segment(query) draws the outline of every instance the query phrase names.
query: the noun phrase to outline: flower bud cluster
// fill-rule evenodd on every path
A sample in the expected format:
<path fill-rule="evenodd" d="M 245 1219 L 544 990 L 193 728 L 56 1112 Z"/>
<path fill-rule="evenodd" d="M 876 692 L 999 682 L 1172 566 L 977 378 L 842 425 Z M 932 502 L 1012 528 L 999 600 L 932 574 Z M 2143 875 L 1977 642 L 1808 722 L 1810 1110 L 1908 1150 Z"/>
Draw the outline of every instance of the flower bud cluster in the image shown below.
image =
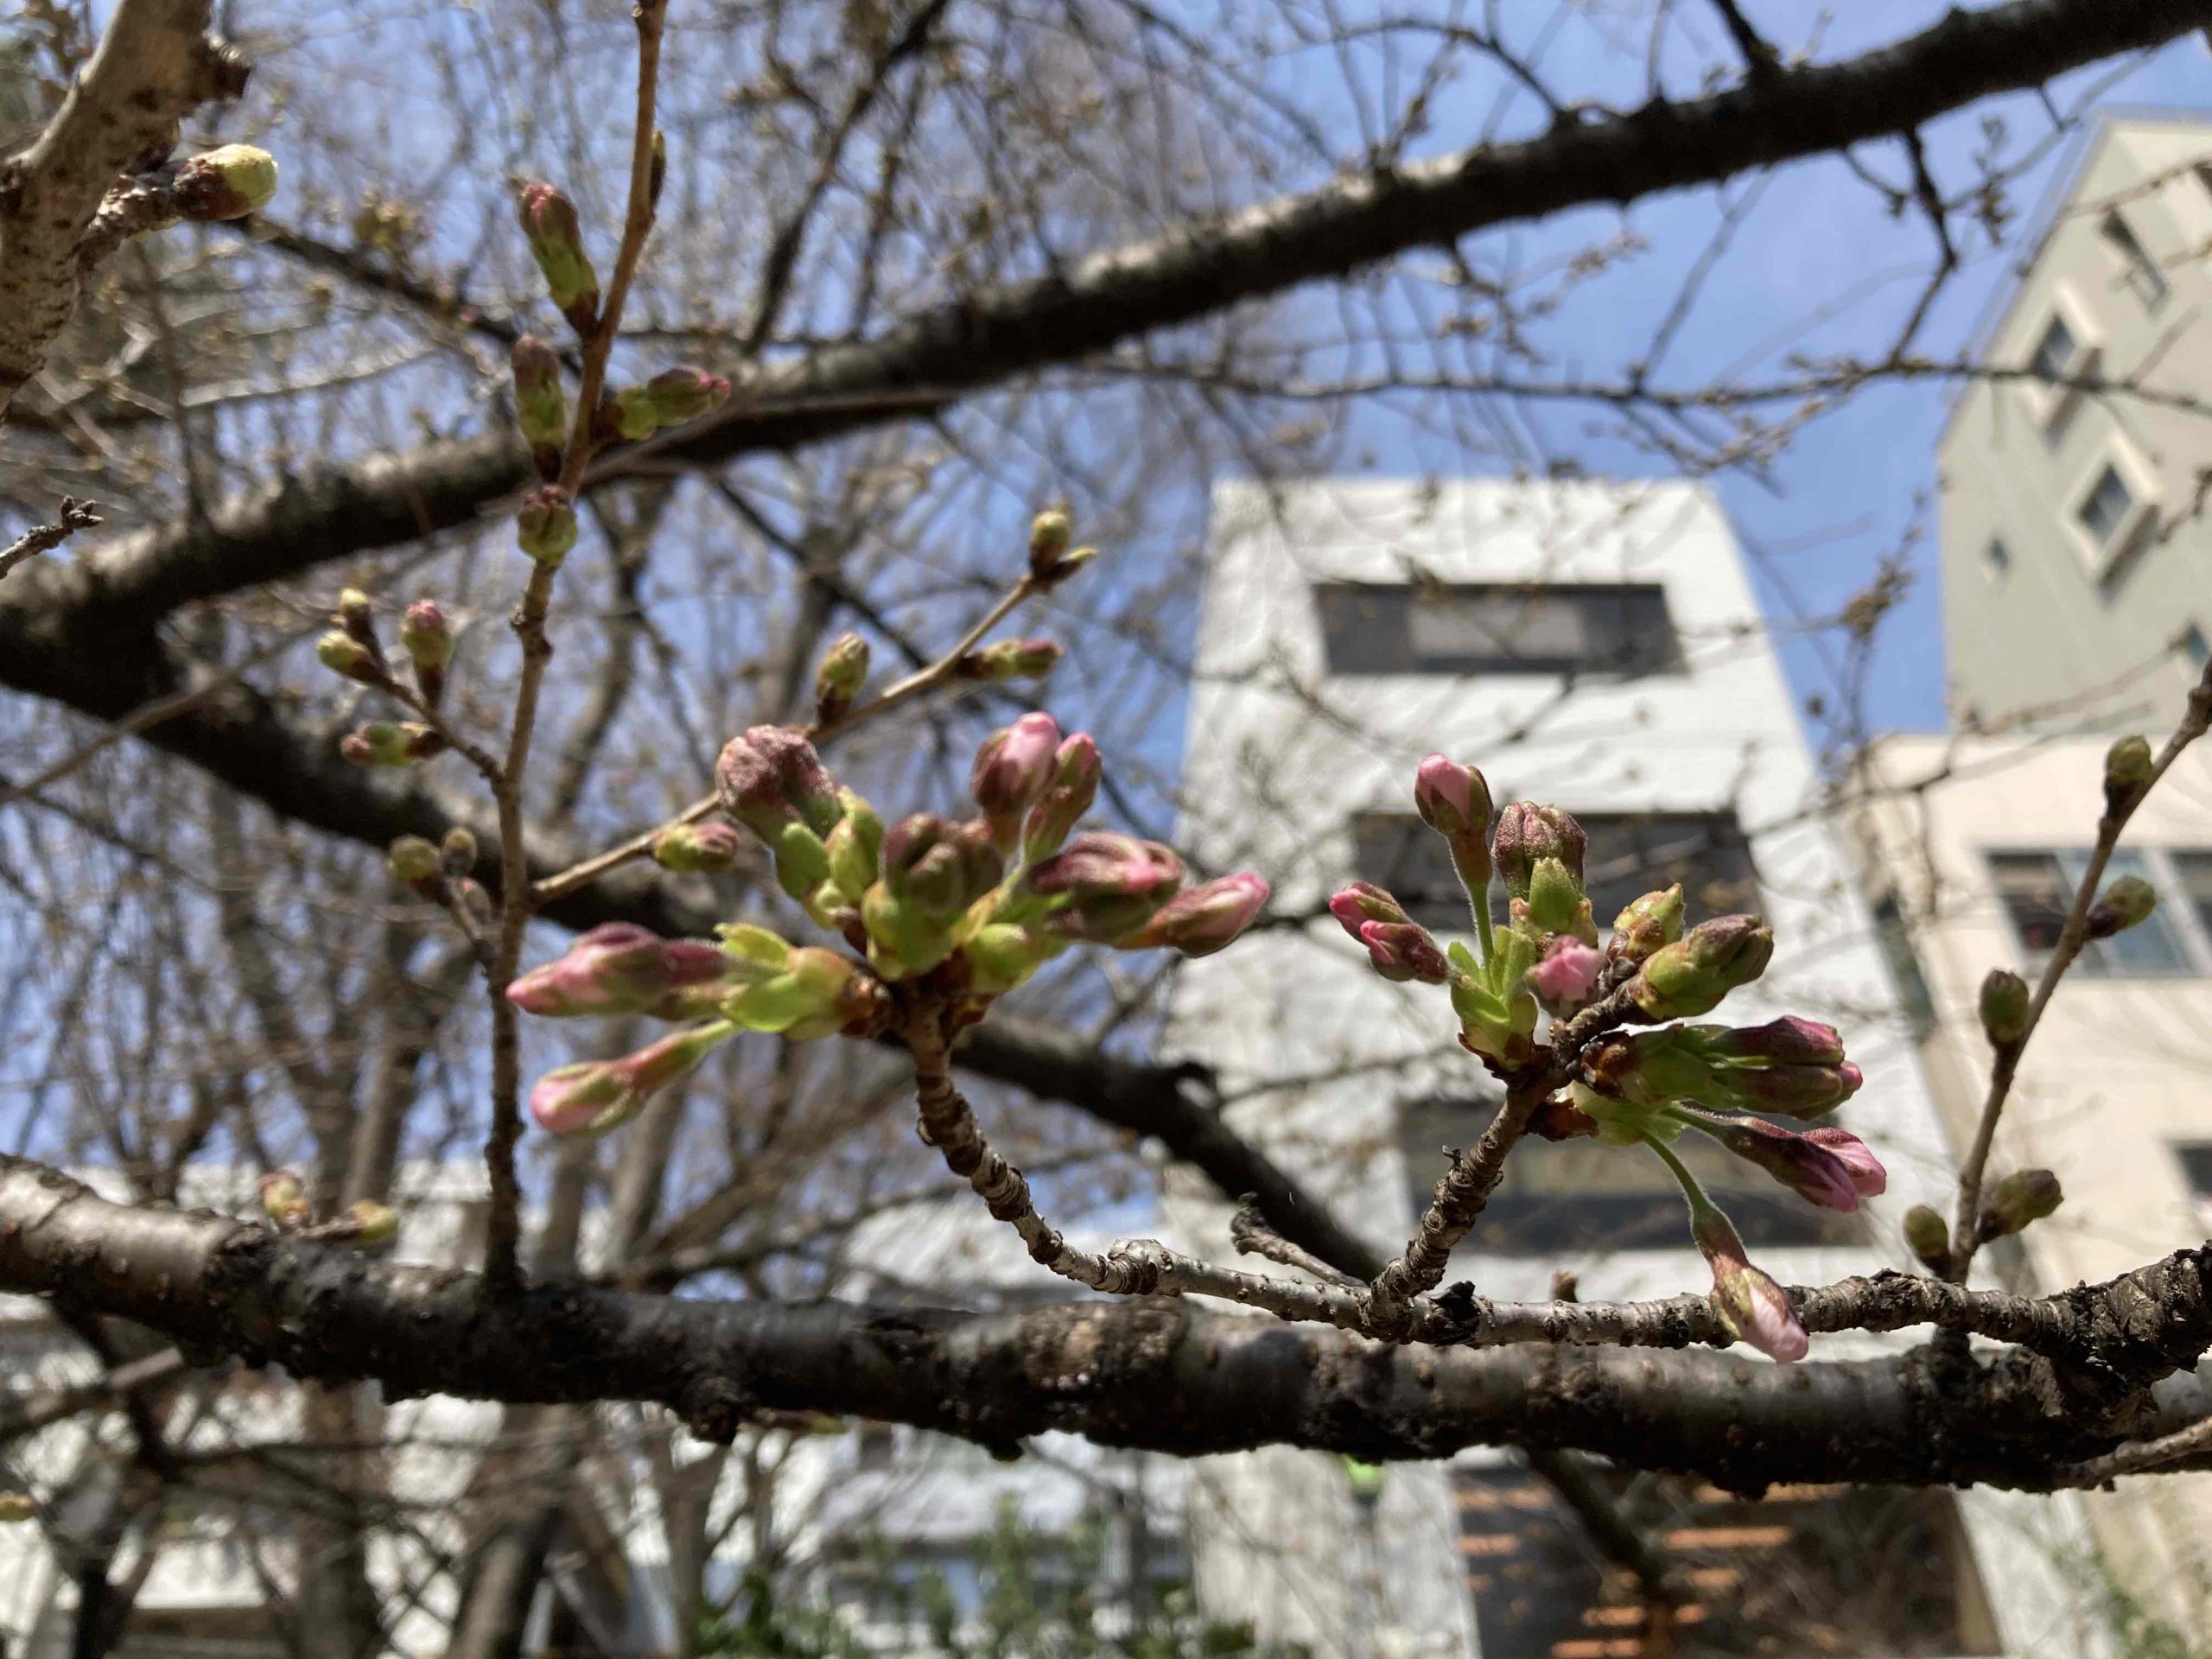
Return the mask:
<path fill-rule="evenodd" d="M 621 1059 L 577 1062 L 545 1074 L 531 1095 L 531 1114 L 550 1133 L 597 1132 L 623 1122 L 740 1030 L 779 1033 L 795 1041 L 836 1033 L 862 1038 L 883 1030 L 912 995 L 941 995 L 974 1005 L 1019 985 L 1058 953 L 1084 943 L 1205 956 L 1226 946 L 1249 925 L 1267 900 L 1267 883 L 1247 873 L 1185 888 L 1183 861 L 1166 847 L 1108 831 L 1076 832 L 1100 782 L 1096 745 L 1084 734 L 1064 737 L 1049 716 L 1034 713 L 988 739 L 976 757 L 972 780 L 983 817 L 969 821 L 913 813 L 887 829 L 867 799 L 835 782 L 804 734 L 784 727 L 753 727 L 727 744 L 715 768 L 720 807 L 767 849 L 785 893 L 866 957 L 797 945 L 755 925 L 723 926 L 718 944 L 664 938 L 634 924 L 607 924 L 578 938 L 563 956 L 515 979 L 505 994 L 524 1012 L 552 1018 L 632 1014 L 671 1021 L 702 1021 Z M 739 853 L 731 824 L 674 825 L 655 839 L 655 858 L 677 869 L 724 868 Z M 410 880 L 430 873 L 433 849 L 413 842 L 394 848 L 394 869 Z"/>

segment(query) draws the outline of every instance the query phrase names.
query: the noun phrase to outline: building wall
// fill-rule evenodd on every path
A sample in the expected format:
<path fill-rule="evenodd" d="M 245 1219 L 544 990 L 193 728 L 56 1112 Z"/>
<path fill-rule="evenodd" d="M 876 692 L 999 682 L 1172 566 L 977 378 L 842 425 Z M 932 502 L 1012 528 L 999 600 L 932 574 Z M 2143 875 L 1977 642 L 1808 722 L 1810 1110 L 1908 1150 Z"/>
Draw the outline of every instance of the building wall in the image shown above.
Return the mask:
<path fill-rule="evenodd" d="M 2066 1195 L 2063 1208 L 2021 1237 L 2031 1283 L 2045 1291 L 2111 1278 L 2179 1249 L 2201 1245 L 2212 1228 L 2208 1194 L 2192 1190 L 2180 1149 L 2212 1144 L 2212 931 L 2167 877 L 2171 866 L 2155 870 L 2179 966 L 2156 976 L 2067 976 L 2026 1052 L 1997 1138 L 1992 1173 L 2041 1166 L 2059 1173 Z M 1975 1007 L 1981 978 L 1994 966 L 2035 977 L 2041 969 L 2009 920 L 1987 862 L 1992 852 L 2088 847 L 2101 806 L 2103 738 L 2028 741 L 1930 738 L 1890 739 L 1868 763 L 1873 793 L 1863 819 L 1878 881 L 1891 887 L 1907 919 L 1935 1018 L 1924 1045 L 1927 1070 L 1955 1137 L 1964 1145 L 1980 1114 L 1991 1060 Z M 2100 1503 L 2100 1532 L 2130 1577 L 2196 1631 L 2211 1630 L 2212 1476 L 2148 1477 L 2123 1484 L 2120 1501 Z M 2212 852 L 2212 756 L 2201 747 L 2186 752 L 2133 818 L 2122 848 Z"/>
<path fill-rule="evenodd" d="M 2212 156 L 2212 126 L 2182 121 L 2118 120 L 2102 126 L 1992 332 L 1982 359 L 2004 371 L 2029 365 L 2056 316 L 2078 342 L 2077 375 L 2142 384 L 2171 401 L 2085 395 L 2017 378 L 1974 383 L 1961 393 L 1938 451 L 1946 637 L 1954 710 L 1962 723 L 1990 725 L 2041 711 L 2044 724 L 2125 726 L 2177 714 L 2196 670 L 2188 655 L 2212 633 L 2212 530 L 2197 512 L 2198 474 L 2212 460 L 2206 399 L 2212 397 L 2211 177 L 2195 164 Z M 2081 505 L 2110 464 L 2145 509 L 2110 546 L 2099 546 L 2079 520 Z M 2164 296 L 2148 297 L 2131 285 L 2131 261 L 2108 232 L 2117 219 L 2156 270 Z M 2159 653 L 2190 627 L 2197 645 Z"/>
<path fill-rule="evenodd" d="M 1816 779 L 1728 524 L 1708 493 L 1693 486 L 1459 482 L 1437 488 L 1367 481 L 1307 485 L 1275 496 L 1243 485 L 1218 492 L 1185 772 L 1185 843 L 1208 868 L 1254 865 L 1277 880 L 1275 908 L 1313 922 L 1263 931 L 1185 969 L 1173 1010 L 1178 1039 L 1219 1065 L 1236 1127 L 1273 1147 L 1380 1250 L 1396 1251 L 1414 1219 L 1407 1188 L 1442 1173 L 1440 1154 L 1409 1168 L 1396 1146 L 1400 1107 L 1435 1093 L 1465 1098 L 1482 1087 L 1440 992 L 1381 982 L 1319 907 L 1354 870 L 1348 822 L 1363 810 L 1407 810 L 1417 760 L 1438 748 L 1484 767 L 1499 799 L 1530 798 L 1585 812 L 1734 809 L 1746 829 L 1778 950 L 1765 979 L 1728 1005 L 1732 1019 L 1803 1012 L 1838 1023 L 1868 1083 L 1839 1119 L 1875 1146 L 1892 1173 L 1860 1242 L 1757 1252 L 1784 1282 L 1815 1282 L 1905 1262 L 1897 1230 L 1904 1207 L 1948 1192 L 1951 1158 L 1847 861 L 1816 811 Z M 1330 676 L 1313 589 L 1316 581 L 1452 582 L 1657 582 L 1682 643 L 1682 671 L 1613 682 L 1548 676 Z M 2064 1516 L 1993 1496 L 1968 1508 L 1967 1525 L 2011 1650 L 2063 1652 L 2073 1630 L 2041 1535 Z M 1242 1461 L 1245 1514 L 1265 1517 L 1306 1602 L 1357 1606 L 1351 1573 L 1335 1542 L 1342 1509 L 1319 1500 L 1342 1479 L 1287 1452 Z M 1454 1531 L 1448 1471 L 1406 1470 L 1387 1547 L 1408 1586 L 1395 1644 L 1452 1648 L 1470 1639 L 1458 1563 L 1432 1554 Z M 1678 1245 L 1578 1256 L 1465 1258 L 1487 1294 L 1548 1295 L 1554 1266 L 1573 1267 L 1591 1299 L 1663 1295 L 1710 1285 L 1684 1227 Z M 1247 1580 L 1224 1570 L 1211 1590 L 1249 1608 L 1268 1633 L 1329 1645 L 1331 1630 L 1285 1603 L 1282 1573 Z M 1192 1246 L 1219 1250 L 1226 1217 L 1200 1193 L 1182 1192 L 1173 1213 Z M 1818 1338 L 1830 1357 L 1868 1349 L 1872 1339 Z"/>

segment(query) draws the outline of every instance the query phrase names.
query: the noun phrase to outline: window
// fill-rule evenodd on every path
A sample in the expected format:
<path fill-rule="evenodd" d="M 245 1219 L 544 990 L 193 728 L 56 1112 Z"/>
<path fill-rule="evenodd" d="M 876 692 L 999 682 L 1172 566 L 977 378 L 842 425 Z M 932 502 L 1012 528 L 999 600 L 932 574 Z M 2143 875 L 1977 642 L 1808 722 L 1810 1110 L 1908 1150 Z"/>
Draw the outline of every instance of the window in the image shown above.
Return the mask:
<path fill-rule="evenodd" d="M 1541 674 L 1586 673 L 1628 677 L 1681 670 L 1680 645 L 1668 613 L 1663 590 L 1656 585 L 1494 585 L 1421 586 L 1328 583 L 1316 588 L 1328 670 L 1332 673 Z"/>
<path fill-rule="evenodd" d="M 2212 850 L 2175 851 L 2171 856 L 2176 876 L 2176 900 L 2193 912 L 2197 926 L 2208 942 L 2212 942 Z"/>
<path fill-rule="evenodd" d="M 2007 545 L 2001 538 L 1992 537 L 1986 545 L 1982 562 L 1985 576 L 1993 582 L 2000 582 L 2009 574 L 2012 561 Z"/>
<path fill-rule="evenodd" d="M 1884 895 L 1872 906 L 1876 942 L 1891 976 L 1902 1012 L 1916 1038 L 1925 1036 L 1935 1025 L 1933 1003 L 1904 916 L 1893 895 Z"/>
<path fill-rule="evenodd" d="M 1642 1149 L 1600 1146 L 1588 1139 L 1554 1142 L 1531 1136 L 1516 1144 L 1503 1182 L 1490 1199 L 1463 1249 L 1472 1253 L 1548 1258 L 1572 1252 L 1692 1249 L 1686 1205 L 1674 1177 L 1656 1158 Z M 1706 1136 L 1687 1133 L 1674 1148 L 1734 1221 L 1747 1245 L 1756 1248 L 1864 1243 L 1866 1232 L 1858 1216 L 1815 1207 Z M 1426 1206 L 1447 1166 L 1442 1147 L 1472 1146 L 1488 1122 L 1494 1102 L 1427 1099 L 1401 1107 L 1400 1137 L 1411 1222 Z"/>
<path fill-rule="evenodd" d="M 2107 463 L 2094 486 L 2077 509 L 2077 518 L 2098 547 L 2110 550 L 2128 523 L 2136 501 L 2115 466 Z"/>
<path fill-rule="evenodd" d="M 2087 853 L 2038 851 L 1992 853 L 1988 862 L 2001 901 L 2031 968 L 2039 969 L 2056 946 L 2087 862 Z M 2170 976 L 2190 971 L 2169 910 L 2163 906 L 2139 925 L 2108 939 L 2087 943 L 2071 972 L 2098 977 Z M 2107 866 L 2106 882 L 2122 874 L 2135 874 L 2158 885 L 2142 852 L 2124 850 L 2114 854 Z"/>
<path fill-rule="evenodd" d="M 1707 1655 L 1953 1656 L 1997 1654 L 1995 1624 L 1950 1493 L 1941 1490 L 1782 1484 L 1758 1499 L 1740 1498 L 1698 1480 L 1675 1476 L 1634 1476 L 1595 1465 L 1589 1472 L 1631 1529 L 1680 1562 L 1692 1597 L 1674 1615 L 1678 1630 L 1667 1649 Z M 1474 1605 L 1483 1659 L 1597 1659 L 1647 1654 L 1643 1608 L 1632 1580 L 1611 1569 L 1551 1488 L 1522 1468 L 1493 1466 L 1452 1471 L 1465 1580 Z"/>
<path fill-rule="evenodd" d="M 2169 286 L 2166 277 L 2122 217 L 2116 211 L 2106 213 L 2100 223 L 2100 232 L 2121 263 L 2122 281 L 2148 310 L 2157 310 L 2167 296 Z"/>
<path fill-rule="evenodd" d="M 2174 1148 L 2190 1197 L 2202 1216 L 2212 1218 L 2212 1143 L 2181 1143 Z"/>
<path fill-rule="evenodd" d="M 2030 371 L 2044 382 L 2055 382 L 2065 377 L 2075 365 L 2081 346 L 2063 316 L 2053 315 L 2031 359 Z"/>
<path fill-rule="evenodd" d="M 1645 893 L 1681 881 L 1693 921 L 1711 914 L 1758 909 L 1758 891 L 1749 845 L 1732 811 L 1706 813 L 1577 814 L 1589 837 L 1585 862 L 1586 884 L 1598 926 L 1605 930 L 1620 910 Z M 1468 904 L 1452 871 L 1445 842 L 1411 815 L 1370 814 L 1354 820 L 1355 868 L 1363 877 L 1392 891 L 1417 921 L 1439 931 L 1465 931 L 1471 925 Z"/>

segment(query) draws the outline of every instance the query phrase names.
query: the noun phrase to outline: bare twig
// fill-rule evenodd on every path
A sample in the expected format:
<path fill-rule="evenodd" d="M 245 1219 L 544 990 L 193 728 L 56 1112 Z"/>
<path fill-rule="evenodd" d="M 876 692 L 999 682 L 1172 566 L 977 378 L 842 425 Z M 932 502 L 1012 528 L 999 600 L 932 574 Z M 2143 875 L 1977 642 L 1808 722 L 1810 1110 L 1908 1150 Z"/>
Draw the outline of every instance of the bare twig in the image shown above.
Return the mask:
<path fill-rule="evenodd" d="M 22 563 L 58 548 L 77 531 L 104 523 L 98 504 L 64 495 L 60 504 L 57 521 L 35 525 L 4 549 L 0 549 L 0 580 Z"/>

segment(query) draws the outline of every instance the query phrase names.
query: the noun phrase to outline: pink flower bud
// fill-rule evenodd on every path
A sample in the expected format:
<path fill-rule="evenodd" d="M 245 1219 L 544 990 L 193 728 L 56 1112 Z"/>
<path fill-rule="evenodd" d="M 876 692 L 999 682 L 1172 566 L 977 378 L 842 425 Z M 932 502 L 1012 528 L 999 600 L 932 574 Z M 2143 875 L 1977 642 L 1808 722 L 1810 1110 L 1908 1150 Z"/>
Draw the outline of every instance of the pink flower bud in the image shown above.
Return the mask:
<path fill-rule="evenodd" d="M 1062 735 L 1052 716 L 1040 712 L 1023 715 L 1011 726 L 991 734 L 978 749 L 971 775 L 971 790 L 1001 854 L 1011 855 L 1020 840 L 1026 817 L 1053 784 Z"/>
<path fill-rule="evenodd" d="M 723 810 L 773 846 L 775 836 L 789 823 L 802 823 L 817 836 L 828 835 L 843 814 L 837 791 L 812 744 L 799 732 L 779 726 L 759 726 L 747 729 L 724 747 L 716 766 L 717 791 Z"/>
<path fill-rule="evenodd" d="M 1329 902 L 1330 912 L 1354 940 L 1362 940 L 1362 929 L 1371 921 L 1399 925 L 1411 919 L 1392 894 L 1374 884 L 1362 881 L 1352 883 L 1333 895 Z"/>
<path fill-rule="evenodd" d="M 1268 884 L 1255 873 L 1244 873 L 1216 880 L 1178 894 L 1163 906 L 1141 930 L 1119 943 L 1122 949 L 1173 948 L 1187 957 L 1203 957 L 1225 948 L 1248 927 L 1263 906 L 1269 893 Z"/>
<path fill-rule="evenodd" d="M 340 741 L 340 754 L 349 763 L 366 767 L 404 767 L 441 753 L 444 742 L 430 727 L 416 722 L 376 721 L 358 726 Z"/>
<path fill-rule="evenodd" d="M 1677 1108 L 1680 1114 L 1738 1156 L 1757 1165 L 1801 1197 L 1819 1206 L 1847 1212 L 1855 1210 L 1860 1202 L 1860 1176 L 1839 1153 L 1808 1138 L 1755 1117 L 1735 1117 Z M 1880 1166 L 1855 1138 L 1850 1136 L 1876 1180 L 1883 1179 Z"/>
<path fill-rule="evenodd" d="M 1154 893 L 1165 887 L 1170 891 L 1182 880 L 1183 867 L 1179 857 L 1162 845 L 1116 832 L 1090 831 L 1075 838 L 1062 852 L 1031 868 L 1027 884 L 1039 894 L 1118 895 Z"/>
<path fill-rule="evenodd" d="M 1371 965 L 1385 979 L 1398 982 L 1411 981 L 1440 984 L 1450 981 L 1450 963 L 1431 935 L 1414 923 L 1363 922 L 1357 937 L 1369 950 Z"/>
<path fill-rule="evenodd" d="M 1024 830 L 1023 855 L 1033 862 L 1058 852 L 1093 804 L 1103 772 L 1096 743 L 1089 734 L 1078 733 L 1064 739 L 1056 753 L 1051 780 L 1031 812 Z"/>
<path fill-rule="evenodd" d="M 1836 1127 L 1821 1127 L 1804 1132 L 1804 1139 L 1832 1153 L 1843 1164 L 1860 1198 L 1880 1197 L 1886 1190 L 1886 1170 L 1869 1147 L 1857 1136 Z"/>
<path fill-rule="evenodd" d="M 1569 936 L 1555 936 L 1547 951 L 1529 975 L 1529 986 L 1548 1013 L 1557 1016 L 1570 1014 L 1591 1001 L 1603 958 L 1596 949 Z"/>
<path fill-rule="evenodd" d="M 1428 755 L 1417 769 L 1414 795 L 1416 811 L 1425 824 L 1450 839 L 1469 835 L 1487 836 L 1492 807 L 1487 785 L 1479 771 L 1458 764 L 1440 753 Z"/>
<path fill-rule="evenodd" d="M 725 401 L 731 392 L 731 383 L 728 378 L 688 365 L 666 370 L 652 377 L 644 388 L 659 427 L 677 426 L 707 414 Z"/>
<path fill-rule="evenodd" d="M 601 1133 L 634 1116 L 652 1096 L 690 1074 L 712 1050 L 731 1037 L 735 1027 L 719 1022 L 676 1032 L 620 1060 L 580 1062 L 559 1067 L 542 1077 L 531 1090 L 528 1106 L 533 1119 L 550 1134 Z"/>
<path fill-rule="evenodd" d="M 436 601 L 426 598 L 415 601 L 404 613 L 398 636 L 423 699 L 435 708 L 442 702 L 446 674 L 454 655 L 454 641 L 451 626 Z"/>
<path fill-rule="evenodd" d="M 634 923 L 607 923 L 578 937 L 563 956 L 515 979 L 507 988 L 507 1000 L 528 1014 L 556 1018 L 649 1011 L 673 991 L 730 979 L 738 965 L 718 947 L 698 940 L 668 940 Z"/>
<path fill-rule="evenodd" d="M 1710 1300 L 1717 1317 L 1733 1336 L 1784 1364 L 1802 1359 L 1809 1349 L 1809 1340 L 1786 1294 L 1772 1278 L 1750 1263 L 1740 1238 L 1725 1214 L 1707 1200 L 1693 1199 L 1693 1235 L 1713 1272 L 1714 1282 Z"/>

